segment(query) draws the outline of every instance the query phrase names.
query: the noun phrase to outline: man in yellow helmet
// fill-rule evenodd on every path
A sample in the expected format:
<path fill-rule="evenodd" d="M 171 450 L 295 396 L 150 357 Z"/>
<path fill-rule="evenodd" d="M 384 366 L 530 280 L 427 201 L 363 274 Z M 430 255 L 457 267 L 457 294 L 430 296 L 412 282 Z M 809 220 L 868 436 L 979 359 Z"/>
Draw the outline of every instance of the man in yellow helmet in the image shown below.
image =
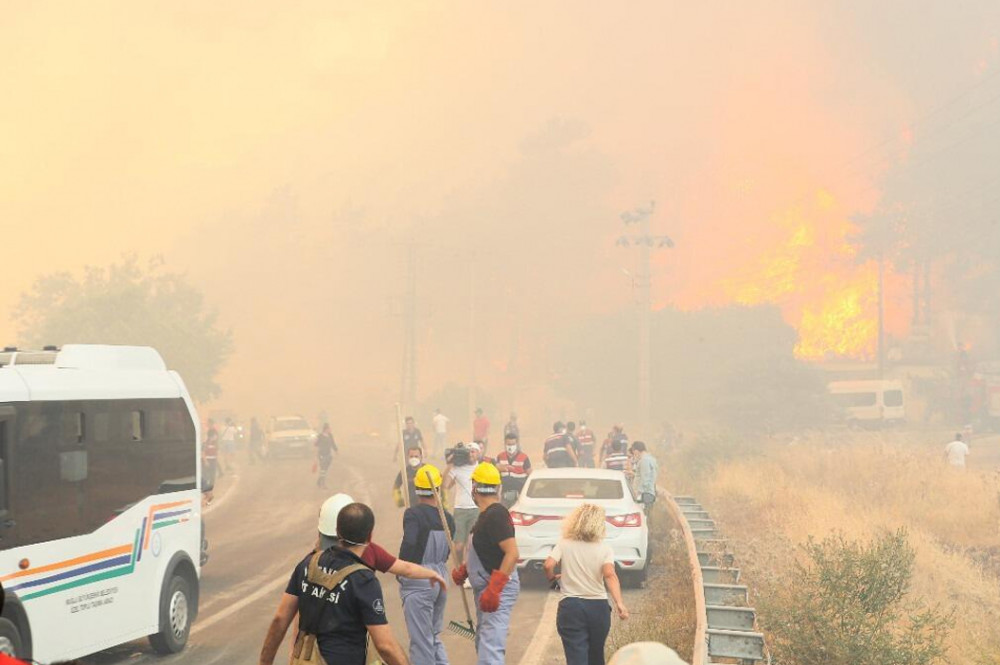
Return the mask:
<path fill-rule="evenodd" d="M 445 527 L 454 534 L 455 524 L 451 514 L 445 513 L 446 524 L 442 525 L 434 489 L 441 487 L 442 478 L 439 471 L 434 465 L 426 464 L 417 469 L 413 482 L 417 502 L 404 512 L 402 542 L 400 548 L 399 559 L 423 566 L 442 575 L 446 573 L 449 548 Z M 444 588 L 436 586 L 429 581 L 399 578 L 400 589 L 405 619 L 410 637 L 409 658 L 412 665 L 448 665 L 448 659 L 440 635 L 443 628 L 446 596 Z"/>
<path fill-rule="evenodd" d="M 516 567 L 519 555 L 510 514 L 500 501 L 501 476 L 496 467 L 486 461 L 478 465 L 472 474 L 473 496 L 480 513 L 472 531 L 465 564 L 452 571 L 453 582 L 461 585 L 467 578 L 471 583 L 477 603 L 478 626 L 476 635 L 477 665 L 505 665 L 505 648 L 512 608 L 518 596 L 520 587 Z"/>

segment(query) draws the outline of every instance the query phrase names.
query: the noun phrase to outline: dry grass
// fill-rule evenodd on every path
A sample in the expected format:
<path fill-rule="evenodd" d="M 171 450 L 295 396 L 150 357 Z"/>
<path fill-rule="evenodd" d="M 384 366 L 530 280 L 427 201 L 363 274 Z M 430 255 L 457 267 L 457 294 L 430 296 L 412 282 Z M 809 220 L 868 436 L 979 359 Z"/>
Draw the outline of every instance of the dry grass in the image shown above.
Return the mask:
<path fill-rule="evenodd" d="M 946 466 L 936 449 L 914 448 L 871 434 L 845 436 L 855 440 L 803 439 L 792 445 L 768 444 L 752 457 L 720 459 L 711 472 L 687 478 L 679 468 L 670 483 L 690 490 L 707 506 L 727 537 L 734 540 L 737 558 L 756 593 L 779 584 L 805 539 L 840 532 L 852 539 L 869 538 L 883 529 L 907 528 L 917 553 L 912 589 L 914 597 L 955 610 L 956 626 L 950 641 L 951 662 L 998 664 L 996 629 L 1000 615 L 1000 586 L 993 570 L 984 570 L 979 554 L 1000 552 L 1000 492 L 995 474 L 980 472 L 957 473 Z"/>
<path fill-rule="evenodd" d="M 689 662 L 692 656 L 694 636 L 694 602 L 691 573 L 688 562 L 688 555 L 679 527 L 665 510 L 656 505 L 652 518 L 653 563 L 657 571 L 649 580 L 641 600 L 628 606 L 632 617 L 626 622 L 616 622 L 608 639 L 606 650 L 608 658 L 618 649 L 627 644 L 638 641 L 654 641 L 663 643 L 675 650 L 680 656 Z"/>

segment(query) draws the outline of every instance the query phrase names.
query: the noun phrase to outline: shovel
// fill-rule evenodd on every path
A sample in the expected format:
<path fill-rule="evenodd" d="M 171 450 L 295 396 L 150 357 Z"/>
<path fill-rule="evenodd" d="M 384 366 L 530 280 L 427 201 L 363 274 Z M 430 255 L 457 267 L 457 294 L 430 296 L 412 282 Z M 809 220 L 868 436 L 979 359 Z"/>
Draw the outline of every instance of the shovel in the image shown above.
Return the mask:
<path fill-rule="evenodd" d="M 463 585 L 460 591 L 467 620 L 466 624 L 456 621 L 451 621 L 448 626 L 448 630 L 467 639 L 475 639 L 476 632 L 471 613 L 469 602 Z M 447 521 L 439 488 L 435 487 L 433 480 L 429 472 L 425 471 L 429 485 L 433 490 L 437 499 L 437 507 L 445 535 L 452 555 L 453 563 L 456 568 L 461 565 Z"/>

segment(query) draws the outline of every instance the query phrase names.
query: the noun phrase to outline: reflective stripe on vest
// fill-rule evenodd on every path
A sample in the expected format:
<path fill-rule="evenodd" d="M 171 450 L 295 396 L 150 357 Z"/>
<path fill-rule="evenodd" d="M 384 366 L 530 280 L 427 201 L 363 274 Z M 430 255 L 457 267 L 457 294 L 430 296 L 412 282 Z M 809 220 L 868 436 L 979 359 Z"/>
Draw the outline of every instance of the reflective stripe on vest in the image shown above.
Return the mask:
<path fill-rule="evenodd" d="M 628 459 L 627 455 L 621 454 L 614 454 L 606 457 L 604 464 L 606 468 L 614 470 L 623 470 L 626 468 Z"/>
<path fill-rule="evenodd" d="M 497 461 L 508 465 L 509 470 L 501 472 L 501 476 L 506 478 L 519 479 L 527 478 L 527 473 L 524 468 L 524 464 L 528 459 L 527 455 L 519 451 L 512 462 L 505 451 L 498 456 Z"/>

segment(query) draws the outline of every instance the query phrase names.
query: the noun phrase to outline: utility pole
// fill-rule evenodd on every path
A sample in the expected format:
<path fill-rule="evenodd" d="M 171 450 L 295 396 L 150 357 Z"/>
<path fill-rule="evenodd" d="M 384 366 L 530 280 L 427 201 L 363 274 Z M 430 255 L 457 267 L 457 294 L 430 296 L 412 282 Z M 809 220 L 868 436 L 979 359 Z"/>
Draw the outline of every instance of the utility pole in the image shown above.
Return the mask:
<path fill-rule="evenodd" d="M 416 246 L 414 241 L 410 240 L 407 244 L 407 266 L 405 288 L 403 305 L 404 343 L 403 364 L 401 376 L 400 402 L 405 409 L 412 410 L 416 401 L 417 369 L 416 328 Z"/>
<path fill-rule="evenodd" d="M 674 241 L 666 236 L 654 236 L 651 231 L 650 219 L 655 209 L 655 201 L 651 201 L 648 207 L 637 207 L 633 210 L 622 213 L 621 218 L 625 225 L 638 224 L 638 235 L 623 234 L 615 244 L 626 248 L 634 246 L 639 248 L 639 264 L 636 272 L 635 286 L 638 290 L 637 306 L 638 332 L 638 393 L 637 398 L 639 422 L 637 424 L 643 436 L 648 435 L 650 423 L 651 377 L 650 347 L 651 311 L 652 304 L 651 283 L 651 249 L 656 248 L 674 248 Z"/>
<path fill-rule="evenodd" d="M 469 273 L 469 298 L 469 326 L 470 378 L 468 396 L 468 409 L 466 417 L 471 419 L 477 404 L 477 369 L 478 337 L 476 325 L 476 306 L 477 290 L 476 286 L 477 276 L 476 256 L 474 251 L 471 255 L 471 265 Z"/>
<path fill-rule="evenodd" d="M 881 380 L 885 378 L 884 374 L 885 370 L 885 354 L 884 299 L 884 251 L 880 248 L 878 256 L 877 287 L 878 292 L 877 297 L 877 350 L 878 378 Z"/>

